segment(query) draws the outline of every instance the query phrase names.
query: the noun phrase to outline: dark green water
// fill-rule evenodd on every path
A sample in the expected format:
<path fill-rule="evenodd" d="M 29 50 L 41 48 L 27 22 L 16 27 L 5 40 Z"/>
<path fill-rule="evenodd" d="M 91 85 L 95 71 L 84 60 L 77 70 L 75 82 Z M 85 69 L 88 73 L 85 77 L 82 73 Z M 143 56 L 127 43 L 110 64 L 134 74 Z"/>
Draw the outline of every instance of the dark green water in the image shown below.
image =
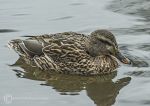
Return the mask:
<path fill-rule="evenodd" d="M 18 106 L 41 106 L 45 105 L 56 106 L 123 106 L 150 106 L 150 94 L 149 90 L 150 86 L 150 70 L 149 66 L 150 62 L 150 26 L 149 19 L 150 15 L 149 12 L 150 8 L 149 6 L 150 2 L 146 0 L 124 0 L 85 0 L 24 0 L 0 0 L 0 105 L 5 106 L 5 105 Z M 19 38 L 25 35 L 31 35 L 50 33 L 69 31 L 75 31 L 83 33 L 89 33 L 96 29 L 108 29 L 114 33 L 116 37 L 122 52 L 133 61 L 132 66 L 122 65 L 118 68 L 118 72 L 106 76 L 88 77 L 74 76 L 55 74 L 49 75 L 27 65 L 22 62 L 14 51 L 8 49 L 6 45 L 9 40 Z"/>

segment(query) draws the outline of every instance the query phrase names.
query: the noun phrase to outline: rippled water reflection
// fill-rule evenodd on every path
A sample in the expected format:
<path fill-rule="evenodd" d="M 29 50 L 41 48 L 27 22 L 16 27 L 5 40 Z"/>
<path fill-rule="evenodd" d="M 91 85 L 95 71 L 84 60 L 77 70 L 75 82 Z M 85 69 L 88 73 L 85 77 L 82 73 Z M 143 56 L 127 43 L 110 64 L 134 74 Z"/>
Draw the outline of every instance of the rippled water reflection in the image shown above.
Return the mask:
<path fill-rule="evenodd" d="M 87 95 L 96 105 L 101 106 L 105 106 L 114 104 L 116 100 L 116 98 L 120 90 L 129 83 L 131 79 L 130 77 L 126 77 L 119 79 L 116 80 L 118 81 L 112 81 L 112 80 L 117 74 L 116 72 L 109 75 L 101 76 L 86 77 L 82 76 L 72 76 L 60 74 L 56 74 L 54 73 L 50 74 L 39 70 L 35 68 L 32 68 L 26 64 L 25 65 L 23 61 L 20 57 L 20 59 L 18 59 L 16 63 L 11 66 L 18 66 L 22 68 L 23 70 L 24 71 L 18 70 L 12 70 L 16 72 L 16 76 L 20 78 L 25 78 L 35 80 L 43 81 L 45 82 L 40 85 L 50 86 L 54 89 L 61 95 L 80 95 L 79 91 L 80 92 L 83 90 L 85 90 Z"/>

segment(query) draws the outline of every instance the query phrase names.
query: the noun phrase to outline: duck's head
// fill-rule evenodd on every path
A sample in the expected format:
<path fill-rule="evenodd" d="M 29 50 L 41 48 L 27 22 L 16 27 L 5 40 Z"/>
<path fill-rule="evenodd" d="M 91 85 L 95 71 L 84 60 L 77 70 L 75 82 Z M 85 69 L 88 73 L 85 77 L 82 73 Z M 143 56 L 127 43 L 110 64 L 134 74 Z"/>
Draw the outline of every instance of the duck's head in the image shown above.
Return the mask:
<path fill-rule="evenodd" d="M 110 55 L 115 57 L 120 61 L 125 64 L 130 64 L 130 60 L 127 57 L 123 56 L 119 50 L 115 37 L 112 33 L 107 30 L 97 30 L 93 32 L 92 32 L 90 36 L 90 42 L 92 47 L 91 48 L 93 49 L 90 49 L 92 54 L 96 56 L 97 55 Z"/>

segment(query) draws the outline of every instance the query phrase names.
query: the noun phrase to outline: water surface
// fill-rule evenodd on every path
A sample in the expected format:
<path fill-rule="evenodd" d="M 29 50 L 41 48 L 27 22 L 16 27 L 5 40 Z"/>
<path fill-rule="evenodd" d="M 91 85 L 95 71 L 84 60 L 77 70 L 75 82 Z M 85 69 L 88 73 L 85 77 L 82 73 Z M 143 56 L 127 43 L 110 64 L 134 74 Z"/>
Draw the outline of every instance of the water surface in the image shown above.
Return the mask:
<path fill-rule="evenodd" d="M 150 40 L 149 31 L 150 33 L 149 24 L 149 1 L 145 0 L 124 0 L 79 0 L 31 0 L 0 0 L 0 52 L 1 50 L 0 57 L 0 105 L 6 105 L 17 106 L 21 105 L 38 106 L 48 105 L 55 106 L 88 106 L 150 106 L 150 94 L 149 90 L 150 84 L 150 70 L 149 66 L 150 62 Z M 89 33 L 96 29 L 108 29 L 114 33 L 116 37 L 122 52 L 134 62 L 131 66 L 126 65 L 122 65 L 118 69 L 119 72 L 104 76 L 89 77 L 73 76 L 54 74 L 50 74 L 44 73 L 37 69 L 30 67 L 22 62 L 14 51 L 10 50 L 6 47 L 7 42 L 12 39 L 20 38 L 25 35 L 33 35 L 69 31 L 76 31 L 82 33 Z"/>

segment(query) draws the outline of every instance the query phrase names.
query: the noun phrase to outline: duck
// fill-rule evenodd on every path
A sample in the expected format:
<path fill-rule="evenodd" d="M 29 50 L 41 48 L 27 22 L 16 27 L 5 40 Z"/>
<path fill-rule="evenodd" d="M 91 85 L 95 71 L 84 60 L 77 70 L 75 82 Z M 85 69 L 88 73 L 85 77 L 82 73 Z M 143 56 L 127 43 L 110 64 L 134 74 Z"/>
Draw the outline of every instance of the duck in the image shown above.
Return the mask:
<path fill-rule="evenodd" d="M 75 32 L 66 32 L 51 34 L 47 34 L 32 36 L 23 36 L 28 38 L 24 40 L 20 39 L 15 39 L 8 42 L 8 46 L 14 50 L 24 61 L 32 67 L 36 67 L 42 70 L 51 73 L 49 72 L 54 72 L 66 74 L 90 76 L 93 75 L 99 75 L 108 74 L 117 71 L 117 69 L 120 65 L 121 62 L 125 64 L 129 64 L 131 63 L 129 59 L 123 55 L 120 51 L 115 37 L 110 31 L 103 29 L 99 29 L 94 31 L 89 34 L 83 34 Z"/>

